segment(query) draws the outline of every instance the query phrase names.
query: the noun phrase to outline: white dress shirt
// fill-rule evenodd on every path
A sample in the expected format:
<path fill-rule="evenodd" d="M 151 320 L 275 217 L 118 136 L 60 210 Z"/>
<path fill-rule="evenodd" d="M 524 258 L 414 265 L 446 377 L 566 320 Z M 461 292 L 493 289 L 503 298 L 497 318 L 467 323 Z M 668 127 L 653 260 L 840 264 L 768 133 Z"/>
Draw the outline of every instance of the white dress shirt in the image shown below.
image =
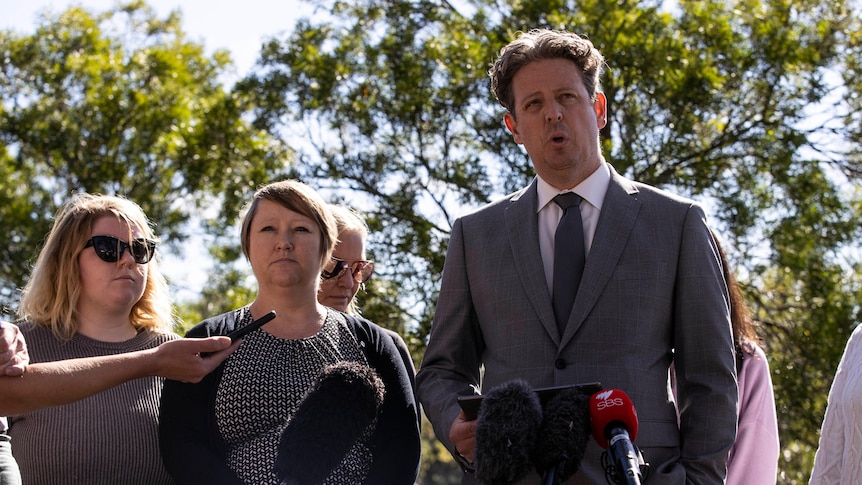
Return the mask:
<path fill-rule="evenodd" d="M 583 224 L 585 252 L 588 257 L 603 203 L 611 178 L 610 170 L 606 163 L 602 163 L 593 173 L 578 185 L 568 190 L 559 191 L 538 176 L 538 231 L 540 248 L 549 292 L 553 295 L 553 264 L 555 234 L 557 226 L 562 216 L 562 209 L 553 200 L 556 195 L 566 192 L 573 192 L 582 197 L 583 201 L 579 207 Z"/>

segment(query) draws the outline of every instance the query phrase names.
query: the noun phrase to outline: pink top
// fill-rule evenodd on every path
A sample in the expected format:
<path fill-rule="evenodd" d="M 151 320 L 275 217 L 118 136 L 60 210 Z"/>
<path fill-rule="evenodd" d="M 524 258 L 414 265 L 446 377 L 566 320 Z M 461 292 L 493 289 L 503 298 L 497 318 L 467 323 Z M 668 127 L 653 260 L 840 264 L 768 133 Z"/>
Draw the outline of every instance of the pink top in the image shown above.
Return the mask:
<path fill-rule="evenodd" d="M 779 443 L 776 411 L 771 378 L 768 362 L 762 349 L 754 343 L 746 343 L 743 347 L 743 362 L 738 376 L 739 410 L 737 437 L 729 453 L 727 481 L 728 485 L 747 485 L 776 484 L 779 454 Z"/>
<path fill-rule="evenodd" d="M 776 410 L 769 366 L 764 351 L 754 342 L 747 342 L 742 347 L 742 364 L 738 374 L 738 420 L 737 437 L 728 455 L 726 485 L 773 485 L 777 482 L 778 461 L 780 452 Z M 675 368 L 671 365 L 671 386 L 675 398 L 676 396 Z"/>

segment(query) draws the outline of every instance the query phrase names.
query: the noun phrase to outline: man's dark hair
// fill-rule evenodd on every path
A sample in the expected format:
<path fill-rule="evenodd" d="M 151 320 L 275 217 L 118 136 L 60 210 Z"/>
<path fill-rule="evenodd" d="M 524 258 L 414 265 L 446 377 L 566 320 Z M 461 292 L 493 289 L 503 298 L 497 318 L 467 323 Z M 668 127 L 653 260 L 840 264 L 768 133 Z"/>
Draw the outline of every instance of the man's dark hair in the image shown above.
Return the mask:
<path fill-rule="evenodd" d="M 512 88 L 512 79 L 519 70 L 526 65 L 538 60 L 562 58 L 571 60 L 581 69 L 583 81 L 591 100 L 595 101 L 595 96 L 599 89 L 599 78 L 604 60 L 603 56 L 594 46 L 590 40 L 571 32 L 547 29 L 534 29 L 522 34 L 516 39 L 501 49 L 499 56 L 489 71 L 491 82 L 491 88 L 499 102 L 508 111 L 514 115 L 514 96 Z"/>

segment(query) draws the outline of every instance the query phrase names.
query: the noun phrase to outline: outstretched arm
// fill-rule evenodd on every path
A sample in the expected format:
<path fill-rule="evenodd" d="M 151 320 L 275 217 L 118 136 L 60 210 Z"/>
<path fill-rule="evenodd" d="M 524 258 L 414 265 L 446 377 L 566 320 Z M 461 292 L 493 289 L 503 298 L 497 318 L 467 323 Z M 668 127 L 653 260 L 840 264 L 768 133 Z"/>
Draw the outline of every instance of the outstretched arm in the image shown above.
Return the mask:
<path fill-rule="evenodd" d="M 0 416 L 17 414 L 41 408 L 66 404 L 82 399 L 133 379 L 150 376 L 158 376 L 185 382 L 197 382 L 219 365 L 240 343 L 232 345 L 228 337 L 211 337 L 200 339 L 187 338 L 168 341 L 155 348 L 114 355 L 73 359 L 40 363 L 28 365 L 23 375 L 13 376 L 0 376 Z M 210 353 L 205 358 L 200 355 Z"/>

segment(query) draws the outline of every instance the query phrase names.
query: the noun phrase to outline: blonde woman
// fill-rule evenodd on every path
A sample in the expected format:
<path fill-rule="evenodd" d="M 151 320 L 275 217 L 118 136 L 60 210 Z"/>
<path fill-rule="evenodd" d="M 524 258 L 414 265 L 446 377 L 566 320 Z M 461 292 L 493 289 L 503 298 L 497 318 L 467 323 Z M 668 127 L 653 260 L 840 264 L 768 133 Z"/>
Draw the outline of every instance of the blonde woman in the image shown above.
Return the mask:
<path fill-rule="evenodd" d="M 321 275 L 322 279 L 318 296 L 320 303 L 342 312 L 358 316 L 360 312 L 355 297 L 360 287 L 372 277 L 375 263 L 367 259 L 366 248 L 368 228 L 361 215 L 348 207 L 332 204 L 330 208 L 335 220 L 338 232 L 338 241 L 333 251 L 331 260 L 325 265 Z M 411 383 L 415 372 L 415 367 L 406 344 L 401 336 L 395 331 L 383 328 L 389 333 L 411 373 Z"/>
<path fill-rule="evenodd" d="M 86 390 L 71 379 L 56 389 L 57 395 L 67 395 L 70 388 L 82 388 L 77 398 L 133 377 L 140 377 L 73 403 L 10 415 L 10 432 L 14 445 L 12 453 L 20 466 L 23 484 L 116 484 L 172 484 L 160 457 L 158 445 L 158 408 L 163 378 L 143 376 L 157 373 L 152 370 L 127 372 L 133 367 L 98 364 L 125 360 L 122 354 L 136 352 L 151 359 L 156 351 L 147 351 L 178 337 L 172 332 L 173 314 L 165 280 L 154 258 L 157 242 L 148 219 L 138 205 L 122 197 L 78 194 L 59 211 L 22 294 L 19 309 L 19 326 L 27 344 L 34 379 L 38 377 L 39 363 L 96 357 L 104 360 L 67 361 L 90 363 L 102 372 L 95 381 L 99 389 Z M 111 381 L 119 372 L 126 372 L 121 379 Z M 21 382 L 30 382 L 26 372 Z"/>

